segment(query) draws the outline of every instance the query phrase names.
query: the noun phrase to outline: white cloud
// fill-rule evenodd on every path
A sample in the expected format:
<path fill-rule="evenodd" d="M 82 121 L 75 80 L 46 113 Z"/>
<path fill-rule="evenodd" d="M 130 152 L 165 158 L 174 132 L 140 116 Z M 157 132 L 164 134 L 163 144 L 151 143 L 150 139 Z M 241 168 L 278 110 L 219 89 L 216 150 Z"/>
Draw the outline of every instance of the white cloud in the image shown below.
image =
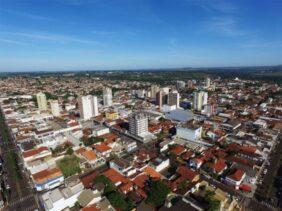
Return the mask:
<path fill-rule="evenodd" d="M 71 36 L 58 34 L 49 33 L 33 32 L 0 32 L 2 34 L 4 34 L 16 36 L 30 38 L 34 39 L 50 41 L 62 43 L 73 43 L 90 44 L 94 44 L 98 45 L 102 43 L 86 39 L 76 38 Z"/>
<path fill-rule="evenodd" d="M 25 45 L 25 43 L 14 40 L 8 39 L 4 39 L 0 38 L 0 42 L 5 43 L 12 44 Z"/>

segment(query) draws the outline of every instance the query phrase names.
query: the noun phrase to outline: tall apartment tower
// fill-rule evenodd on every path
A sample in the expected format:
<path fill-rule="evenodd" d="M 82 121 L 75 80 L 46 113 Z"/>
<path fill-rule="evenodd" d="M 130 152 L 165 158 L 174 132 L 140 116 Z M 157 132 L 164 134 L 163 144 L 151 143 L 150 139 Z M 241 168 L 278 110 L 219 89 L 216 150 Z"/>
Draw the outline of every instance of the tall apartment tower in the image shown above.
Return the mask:
<path fill-rule="evenodd" d="M 41 92 L 36 95 L 37 101 L 38 106 L 39 110 L 46 110 L 48 109 L 47 104 L 46 95 L 43 93 Z"/>
<path fill-rule="evenodd" d="M 193 104 L 194 110 L 201 111 L 203 106 L 207 104 L 208 100 L 208 93 L 203 91 L 198 91 L 200 92 L 194 92 L 194 102 Z"/>
<path fill-rule="evenodd" d="M 59 105 L 58 100 L 51 100 L 49 101 L 50 103 L 51 111 L 52 115 L 56 117 L 60 116 L 60 109 Z"/>
<path fill-rule="evenodd" d="M 193 89 L 194 88 L 194 84 L 193 80 L 188 80 L 187 85 L 188 89 Z"/>
<path fill-rule="evenodd" d="M 176 86 L 178 90 L 180 89 L 184 89 L 185 87 L 185 82 L 183 81 L 178 81 L 180 80 L 176 81 Z"/>
<path fill-rule="evenodd" d="M 163 104 L 163 93 L 160 89 L 160 91 L 156 93 L 156 105 L 157 105 L 161 108 Z"/>
<path fill-rule="evenodd" d="M 112 104 L 112 89 L 108 87 L 107 87 L 103 89 L 103 102 L 104 106 L 111 106 Z"/>
<path fill-rule="evenodd" d="M 205 80 L 205 87 L 208 88 L 209 88 L 211 84 L 211 80 L 208 76 Z"/>
<path fill-rule="evenodd" d="M 156 98 L 157 91 L 158 93 L 160 90 L 159 86 L 155 85 L 152 85 L 151 88 L 151 96 L 152 98 Z"/>
<path fill-rule="evenodd" d="M 148 118 L 142 113 L 137 113 L 139 114 L 134 114 L 130 119 L 129 127 L 130 131 L 130 133 L 135 135 L 139 136 L 143 134 L 148 132 Z"/>
<path fill-rule="evenodd" d="M 179 108 L 180 95 L 179 94 L 177 91 L 173 91 L 169 93 L 168 96 L 168 105 L 171 106 L 176 105 L 177 108 Z"/>
<path fill-rule="evenodd" d="M 82 119 L 87 120 L 91 118 L 99 115 L 98 106 L 98 101 L 96 96 L 88 95 L 86 96 L 82 96 L 80 97 L 78 102 L 79 106 L 80 114 Z"/>

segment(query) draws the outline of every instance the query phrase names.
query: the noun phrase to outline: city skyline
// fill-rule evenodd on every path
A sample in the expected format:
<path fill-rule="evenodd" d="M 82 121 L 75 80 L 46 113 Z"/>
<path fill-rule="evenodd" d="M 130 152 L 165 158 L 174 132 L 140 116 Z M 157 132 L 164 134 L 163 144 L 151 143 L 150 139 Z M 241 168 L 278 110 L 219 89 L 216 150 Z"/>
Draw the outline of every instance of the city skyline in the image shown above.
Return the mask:
<path fill-rule="evenodd" d="M 246 1 L 198 0 L 154 1 L 150 0 L 136 1 L 125 0 L 112 2 L 108 1 L 54 0 L 46 2 L 28 1 L 12 1 L 0 0 L 0 46 L 0 72 L 19 71 L 41 71 L 135 69 L 191 67 L 257 66 L 266 65 L 281 65 L 282 50 L 281 29 L 280 24 L 282 19 L 280 12 L 282 5 L 282 1 Z"/>

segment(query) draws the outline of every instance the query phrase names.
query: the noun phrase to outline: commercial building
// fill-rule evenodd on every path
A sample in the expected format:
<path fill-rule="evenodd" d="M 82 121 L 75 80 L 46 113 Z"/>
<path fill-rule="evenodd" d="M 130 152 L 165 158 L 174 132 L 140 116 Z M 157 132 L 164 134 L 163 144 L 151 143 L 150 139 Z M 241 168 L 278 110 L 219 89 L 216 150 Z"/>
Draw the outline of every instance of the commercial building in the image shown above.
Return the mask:
<path fill-rule="evenodd" d="M 196 141 L 200 139 L 202 134 L 202 127 L 191 126 L 187 126 L 185 127 L 179 127 L 177 128 L 177 132 L 176 134 L 177 136 L 186 140 L 192 141 Z"/>
<path fill-rule="evenodd" d="M 207 104 L 208 100 L 208 93 L 203 91 L 198 91 L 200 92 L 194 92 L 194 102 L 193 104 L 194 110 L 199 111 L 201 111 L 203 106 Z"/>
<path fill-rule="evenodd" d="M 39 110 L 46 110 L 48 109 L 47 104 L 46 95 L 43 93 L 41 92 L 36 95 L 37 101 L 38 106 Z"/>
<path fill-rule="evenodd" d="M 103 94 L 103 102 L 104 106 L 112 106 L 112 89 L 108 87 L 106 87 L 105 89 L 104 87 Z"/>
<path fill-rule="evenodd" d="M 82 119 L 87 120 L 91 118 L 99 115 L 98 106 L 98 101 L 96 96 L 88 95 L 86 96 L 84 96 L 80 97 L 78 102 L 79 106 L 80 114 Z"/>

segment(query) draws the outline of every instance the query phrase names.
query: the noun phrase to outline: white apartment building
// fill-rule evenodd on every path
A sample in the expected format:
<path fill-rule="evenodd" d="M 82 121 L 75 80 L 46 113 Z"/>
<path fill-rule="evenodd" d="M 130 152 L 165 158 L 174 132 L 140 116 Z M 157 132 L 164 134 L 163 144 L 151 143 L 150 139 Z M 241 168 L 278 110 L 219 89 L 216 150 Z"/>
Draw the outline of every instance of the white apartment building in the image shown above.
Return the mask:
<path fill-rule="evenodd" d="M 173 91 L 169 93 L 168 96 L 168 105 L 170 106 L 174 106 L 175 104 L 176 108 L 179 108 L 180 95 L 179 94 L 177 91 Z"/>
<path fill-rule="evenodd" d="M 152 85 L 151 88 L 151 98 L 156 98 L 157 91 L 158 93 L 160 90 L 159 86 L 155 85 Z"/>
<path fill-rule="evenodd" d="M 207 104 L 208 100 L 208 93 L 203 91 L 198 91 L 200 92 L 194 92 L 194 102 L 193 104 L 194 110 L 201 111 L 203 106 Z"/>
<path fill-rule="evenodd" d="M 208 88 L 211 86 L 211 80 L 208 76 L 205 80 L 205 87 Z"/>
<path fill-rule="evenodd" d="M 103 102 L 104 106 L 112 106 L 112 89 L 108 87 L 106 87 L 105 89 L 104 87 L 103 94 Z"/>
<path fill-rule="evenodd" d="M 130 128 L 130 132 L 131 134 L 139 136 L 143 134 L 148 133 L 148 119 L 143 113 L 139 113 L 134 115 L 130 118 L 130 125 L 129 123 Z"/>
<path fill-rule="evenodd" d="M 51 111 L 52 115 L 56 117 L 60 116 L 60 109 L 58 100 L 52 100 L 48 101 L 50 102 Z"/>
<path fill-rule="evenodd" d="M 38 106 L 39 110 L 46 110 L 48 109 L 47 104 L 46 95 L 43 93 L 41 92 L 36 95 L 37 101 Z"/>
<path fill-rule="evenodd" d="M 81 96 L 79 99 L 79 103 L 78 101 L 80 113 L 82 119 L 87 120 L 91 118 L 99 115 L 98 106 L 98 101 L 96 96 L 88 95 L 86 96 Z"/>

